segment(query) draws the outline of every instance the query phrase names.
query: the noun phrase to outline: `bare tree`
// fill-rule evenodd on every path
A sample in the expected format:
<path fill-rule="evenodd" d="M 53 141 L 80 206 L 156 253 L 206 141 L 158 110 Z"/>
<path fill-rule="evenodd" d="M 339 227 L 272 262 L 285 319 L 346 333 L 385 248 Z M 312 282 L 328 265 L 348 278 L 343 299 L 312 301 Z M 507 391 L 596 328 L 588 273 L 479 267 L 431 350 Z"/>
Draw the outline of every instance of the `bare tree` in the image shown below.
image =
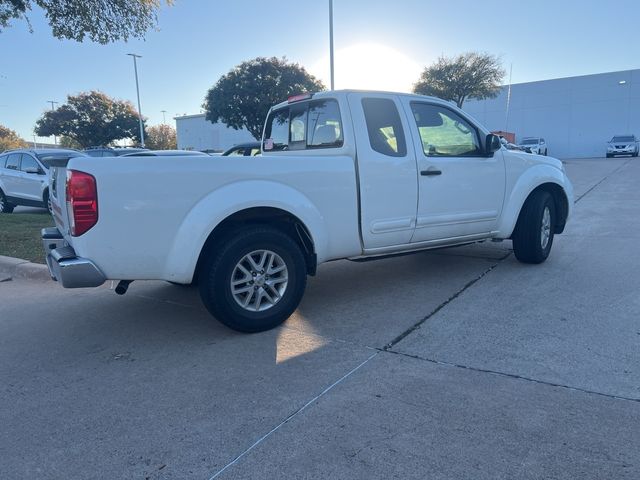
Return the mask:
<path fill-rule="evenodd" d="M 432 65 L 426 68 L 413 88 L 415 93 L 437 97 L 454 102 L 461 108 L 467 98 L 483 99 L 488 98 L 495 98 L 499 92 L 500 85 L 506 73 L 502 66 L 501 59 L 497 56 L 486 53 L 468 52 L 454 57 L 441 57 Z"/>

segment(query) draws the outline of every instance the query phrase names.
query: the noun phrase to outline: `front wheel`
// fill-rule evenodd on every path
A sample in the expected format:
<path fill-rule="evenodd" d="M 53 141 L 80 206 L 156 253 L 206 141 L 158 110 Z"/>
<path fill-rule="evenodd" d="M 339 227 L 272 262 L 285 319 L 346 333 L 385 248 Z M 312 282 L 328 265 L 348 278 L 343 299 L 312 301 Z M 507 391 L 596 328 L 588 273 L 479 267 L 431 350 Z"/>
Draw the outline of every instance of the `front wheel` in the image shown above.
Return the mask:
<path fill-rule="evenodd" d="M 524 263 L 538 264 L 544 262 L 549 255 L 554 240 L 555 206 L 552 195 L 545 191 L 534 191 L 525 203 L 521 211 L 512 237 L 514 252 L 517 259 Z"/>
<path fill-rule="evenodd" d="M 236 231 L 217 244 L 205 260 L 199 274 L 199 287 L 202 300 L 209 312 L 225 325 L 235 330 L 248 333 L 266 331 L 283 323 L 293 312 L 301 301 L 306 285 L 306 268 L 305 259 L 298 244 L 282 231 L 266 226 L 251 226 Z"/>
<path fill-rule="evenodd" d="M 8 201 L 1 189 L 0 191 L 0 214 L 3 213 L 12 213 L 15 207 L 11 204 Z"/>

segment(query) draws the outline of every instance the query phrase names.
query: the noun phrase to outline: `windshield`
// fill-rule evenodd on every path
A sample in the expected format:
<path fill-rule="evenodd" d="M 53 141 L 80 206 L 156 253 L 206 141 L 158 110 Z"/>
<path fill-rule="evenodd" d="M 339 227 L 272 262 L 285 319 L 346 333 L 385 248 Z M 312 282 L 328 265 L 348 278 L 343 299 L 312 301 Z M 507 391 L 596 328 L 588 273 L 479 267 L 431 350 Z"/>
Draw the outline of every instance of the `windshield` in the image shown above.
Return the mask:
<path fill-rule="evenodd" d="M 614 136 L 612 140 L 610 141 L 613 143 L 617 143 L 634 142 L 635 138 L 632 136 Z"/>
<path fill-rule="evenodd" d="M 528 139 L 523 139 L 521 144 L 524 145 L 534 145 L 539 143 L 539 139 L 535 138 L 526 138 Z"/>

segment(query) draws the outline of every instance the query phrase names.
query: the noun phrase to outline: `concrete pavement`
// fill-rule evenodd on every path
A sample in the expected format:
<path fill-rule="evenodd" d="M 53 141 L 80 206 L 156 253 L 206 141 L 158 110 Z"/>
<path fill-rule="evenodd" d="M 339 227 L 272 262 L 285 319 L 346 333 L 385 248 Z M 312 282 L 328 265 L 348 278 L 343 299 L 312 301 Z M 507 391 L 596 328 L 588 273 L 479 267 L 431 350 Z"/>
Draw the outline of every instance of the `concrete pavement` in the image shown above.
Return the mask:
<path fill-rule="evenodd" d="M 532 478 L 640 478 L 640 256 L 636 253 L 640 234 L 640 161 L 623 158 L 567 161 L 579 201 L 566 233 L 556 238 L 550 260 L 539 266 L 520 265 L 510 254 L 510 242 L 481 244 L 366 263 L 336 262 L 322 266 L 317 277 L 311 279 L 301 307 L 281 329 L 257 335 L 238 335 L 212 320 L 201 305 L 196 290 L 158 282 L 134 283 L 125 297 L 117 297 L 108 287 L 78 291 L 64 290 L 53 283 L 14 280 L 0 285 L 0 478 L 147 478 L 151 479 L 214 478 Z"/>

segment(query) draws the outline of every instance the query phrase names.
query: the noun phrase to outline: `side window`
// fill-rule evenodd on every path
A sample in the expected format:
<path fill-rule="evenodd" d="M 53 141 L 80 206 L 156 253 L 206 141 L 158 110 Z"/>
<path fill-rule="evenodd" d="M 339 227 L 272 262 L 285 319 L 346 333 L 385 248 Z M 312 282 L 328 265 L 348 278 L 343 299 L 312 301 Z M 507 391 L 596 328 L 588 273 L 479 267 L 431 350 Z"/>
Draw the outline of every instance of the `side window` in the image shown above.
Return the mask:
<path fill-rule="evenodd" d="M 330 99 L 325 100 L 315 100 L 293 104 L 273 112 L 269 116 L 266 123 L 264 143 L 264 151 L 292 150 L 326 148 L 335 148 L 343 146 L 343 132 L 339 107 L 337 101 Z"/>
<path fill-rule="evenodd" d="M 7 155 L 0 155 L 0 168 L 5 168 L 7 157 Z"/>
<path fill-rule="evenodd" d="M 6 168 L 8 169 L 15 170 L 19 170 L 20 164 L 20 160 L 21 154 L 11 154 L 7 157 Z"/>
<path fill-rule="evenodd" d="M 479 156 L 482 151 L 476 129 L 468 122 L 452 110 L 437 105 L 413 102 L 411 107 L 421 138 L 424 154 L 428 156 Z"/>
<path fill-rule="evenodd" d="M 22 154 L 22 160 L 20 169 L 24 172 L 29 168 L 35 168 L 36 170 L 40 170 L 40 166 L 38 164 L 35 159 L 33 159 L 30 155 L 26 154 Z"/>
<path fill-rule="evenodd" d="M 307 135 L 307 148 L 318 148 L 339 147 L 343 145 L 343 134 L 341 126 L 341 120 L 339 108 L 337 102 L 333 100 L 322 100 L 310 102 L 308 112 Z"/>
<path fill-rule="evenodd" d="M 304 149 L 306 146 L 306 134 L 307 112 L 307 104 L 300 104 L 290 108 L 290 115 L 289 122 L 290 126 L 289 137 L 289 148 L 294 150 Z"/>
<path fill-rule="evenodd" d="M 272 112 L 267 121 L 265 132 L 264 150 L 288 150 L 289 132 L 289 107 Z"/>
<path fill-rule="evenodd" d="M 250 152 L 250 156 L 253 156 L 260 155 L 261 151 L 260 148 L 252 148 Z"/>
<path fill-rule="evenodd" d="M 389 156 L 400 157 L 405 157 L 407 152 L 405 137 L 400 117 L 394 101 L 390 99 L 374 98 L 363 98 L 362 102 L 371 148 L 375 151 Z"/>
<path fill-rule="evenodd" d="M 230 152 L 228 156 L 243 156 L 244 154 L 244 149 L 242 148 L 236 148 Z"/>

